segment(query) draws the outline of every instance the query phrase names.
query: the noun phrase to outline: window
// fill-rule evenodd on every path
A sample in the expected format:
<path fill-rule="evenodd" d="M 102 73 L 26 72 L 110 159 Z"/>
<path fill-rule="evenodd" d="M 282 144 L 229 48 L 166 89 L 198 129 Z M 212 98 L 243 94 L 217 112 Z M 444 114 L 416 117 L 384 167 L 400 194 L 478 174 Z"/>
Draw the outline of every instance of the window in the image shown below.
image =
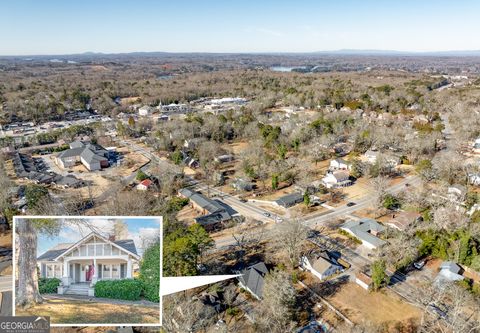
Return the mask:
<path fill-rule="evenodd" d="M 62 277 L 61 270 L 61 266 L 59 265 L 54 265 L 54 276 L 58 278 L 61 278 Z"/>
<path fill-rule="evenodd" d="M 114 279 L 118 279 L 120 277 L 119 274 L 119 269 L 118 265 L 112 265 L 112 278 Z"/>
<path fill-rule="evenodd" d="M 87 246 L 83 245 L 81 246 L 80 247 L 80 255 L 82 256 L 86 256 L 86 247 Z"/>
<path fill-rule="evenodd" d="M 115 255 L 119 255 L 119 249 L 115 247 L 112 247 L 112 254 Z"/>
<path fill-rule="evenodd" d="M 48 264 L 46 265 L 47 269 L 47 272 L 46 277 L 48 278 L 53 277 L 53 269 L 52 265 Z"/>
<path fill-rule="evenodd" d="M 101 244 L 97 244 L 96 247 L 96 254 L 97 256 L 102 255 L 103 255 L 103 245 Z"/>
<path fill-rule="evenodd" d="M 89 256 L 93 256 L 94 254 L 94 245 L 90 244 L 87 247 L 87 251 Z"/>
<path fill-rule="evenodd" d="M 111 245 L 107 244 L 105 244 L 104 247 L 104 255 L 111 255 Z"/>
<path fill-rule="evenodd" d="M 105 278 L 111 278 L 111 273 L 110 266 L 112 265 L 103 265 L 103 272 L 102 276 Z"/>
<path fill-rule="evenodd" d="M 120 276 L 121 278 L 125 278 L 126 276 L 126 264 L 121 264 L 120 267 Z"/>

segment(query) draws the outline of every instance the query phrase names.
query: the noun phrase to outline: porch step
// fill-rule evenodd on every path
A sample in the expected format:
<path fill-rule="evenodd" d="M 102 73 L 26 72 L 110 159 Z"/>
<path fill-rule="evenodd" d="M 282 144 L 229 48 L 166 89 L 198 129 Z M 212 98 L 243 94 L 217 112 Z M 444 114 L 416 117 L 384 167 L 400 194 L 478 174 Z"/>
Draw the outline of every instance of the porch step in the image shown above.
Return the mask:
<path fill-rule="evenodd" d="M 88 289 L 84 290 L 73 290 L 69 288 L 64 293 L 64 294 L 69 295 L 81 295 L 88 296 Z"/>
<path fill-rule="evenodd" d="M 71 295 L 83 295 L 88 296 L 88 292 L 89 288 L 90 288 L 88 284 L 83 284 L 85 285 L 70 285 L 66 290 L 64 293 L 64 294 Z"/>

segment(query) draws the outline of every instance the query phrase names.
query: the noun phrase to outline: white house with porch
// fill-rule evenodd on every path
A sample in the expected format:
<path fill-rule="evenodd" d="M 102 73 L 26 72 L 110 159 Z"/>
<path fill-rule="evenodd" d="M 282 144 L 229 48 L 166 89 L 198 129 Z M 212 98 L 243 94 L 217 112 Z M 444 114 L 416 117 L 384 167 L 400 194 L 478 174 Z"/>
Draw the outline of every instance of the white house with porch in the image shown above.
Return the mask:
<path fill-rule="evenodd" d="M 58 291 L 59 294 L 82 294 L 94 296 L 94 286 L 97 281 L 102 280 L 112 280 L 133 278 L 134 266 L 138 266 L 140 257 L 137 253 L 134 241 L 130 239 L 120 240 L 110 240 L 102 236 L 94 231 L 82 239 L 75 243 L 62 243 L 47 251 L 37 258 L 40 269 L 40 276 L 46 278 L 58 278 L 63 281 Z"/>

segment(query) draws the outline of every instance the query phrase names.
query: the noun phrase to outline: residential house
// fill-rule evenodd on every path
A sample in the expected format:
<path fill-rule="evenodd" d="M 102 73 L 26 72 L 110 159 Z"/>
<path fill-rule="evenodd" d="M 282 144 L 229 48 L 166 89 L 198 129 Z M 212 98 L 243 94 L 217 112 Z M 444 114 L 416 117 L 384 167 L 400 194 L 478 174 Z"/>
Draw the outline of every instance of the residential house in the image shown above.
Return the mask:
<path fill-rule="evenodd" d="M 185 164 L 187 166 L 192 169 L 196 169 L 200 167 L 200 165 L 198 161 L 191 157 L 187 157 L 189 156 L 185 157 L 183 161 Z"/>
<path fill-rule="evenodd" d="M 337 170 L 339 171 L 328 172 L 324 178 L 322 178 L 322 182 L 326 188 L 333 188 L 346 187 L 351 185 L 352 183 L 350 179 L 348 171 L 341 170 Z"/>
<path fill-rule="evenodd" d="M 303 199 L 303 194 L 296 192 L 295 193 L 291 193 L 281 197 L 274 201 L 277 205 L 282 207 L 287 208 L 291 207 L 299 203 L 303 202 L 304 198 Z"/>
<path fill-rule="evenodd" d="M 268 268 L 266 266 L 264 262 L 260 262 L 244 269 L 239 272 L 241 275 L 238 279 L 240 287 L 246 290 L 252 294 L 257 299 L 261 300 L 263 296 L 263 292 L 264 280 L 265 276 L 268 272 Z"/>
<path fill-rule="evenodd" d="M 348 162 L 341 158 L 337 158 L 330 161 L 330 169 L 333 170 L 348 170 L 350 171 L 352 167 L 352 163 Z"/>
<path fill-rule="evenodd" d="M 232 184 L 232 187 L 240 191 L 252 191 L 253 189 L 253 183 L 245 180 L 241 178 L 237 178 Z"/>
<path fill-rule="evenodd" d="M 191 205 L 196 211 L 203 215 L 194 219 L 196 223 L 200 224 L 208 231 L 219 229 L 222 227 L 223 223 L 232 219 L 232 217 L 225 206 L 219 203 L 218 201 L 208 198 L 202 194 L 191 190 L 186 188 L 179 190 L 179 195 L 184 198 L 188 198 Z"/>
<path fill-rule="evenodd" d="M 364 156 L 367 160 L 369 163 L 374 164 L 376 161 L 379 154 L 379 152 L 378 151 L 368 150 L 364 153 Z"/>
<path fill-rule="evenodd" d="M 58 154 L 55 159 L 57 165 L 63 168 L 70 168 L 80 163 L 84 165 L 89 171 L 99 170 L 109 166 L 108 158 L 109 154 L 107 150 L 100 146 L 95 144 L 87 143 L 80 141 L 75 141 L 70 144 L 70 149 L 64 151 Z"/>
<path fill-rule="evenodd" d="M 364 218 L 360 220 L 350 220 L 344 223 L 340 228 L 353 236 L 357 238 L 361 241 L 363 245 L 369 249 L 374 249 L 380 247 L 386 243 L 385 241 L 376 236 L 385 230 L 385 227 L 380 224 L 376 221 L 372 219 L 368 218 Z"/>
<path fill-rule="evenodd" d="M 335 259 L 326 251 L 320 251 L 322 252 L 315 251 L 311 251 L 301 257 L 300 266 L 304 269 L 309 271 L 321 280 L 333 275 L 343 270 L 343 266 L 339 265 Z"/>
<path fill-rule="evenodd" d="M 392 215 L 391 219 L 388 220 L 385 224 L 390 227 L 394 228 L 400 231 L 402 231 L 406 230 L 409 226 L 415 222 L 418 222 L 422 220 L 422 216 L 419 213 L 411 211 L 403 211 L 399 212 L 394 212 Z"/>
<path fill-rule="evenodd" d="M 61 278 L 63 289 L 58 291 L 62 293 L 68 293 L 69 289 L 73 291 L 82 291 L 86 293 L 90 296 L 93 296 L 93 286 L 97 281 L 104 280 L 116 280 L 129 278 L 133 278 L 133 266 L 138 264 L 140 260 L 134 241 L 130 239 L 118 240 L 117 241 L 108 239 L 95 232 L 93 232 L 75 243 L 62 243 L 55 246 L 38 257 L 37 260 L 40 270 L 40 276 L 46 278 Z M 83 284 L 86 288 L 75 289 L 78 284 Z"/>
<path fill-rule="evenodd" d="M 224 154 L 226 155 L 221 155 L 214 158 L 214 161 L 218 163 L 225 163 L 230 162 L 234 160 L 234 156 L 230 154 Z"/>
<path fill-rule="evenodd" d="M 368 290 L 371 288 L 372 284 L 372 280 L 370 276 L 363 272 L 358 272 L 355 276 L 355 283 L 356 283 L 360 286 L 366 290 Z"/>
<path fill-rule="evenodd" d="M 471 185 L 480 186 L 480 173 L 471 173 L 473 174 L 469 174 L 469 181 Z"/>
<path fill-rule="evenodd" d="M 464 277 L 460 274 L 462 270 L 460 266 L 457 264 L 453 262 L 449 261 L 444 261 L 440 266 L 440 271 L 435 279 L 435 284 L 440 285 L 442 285 L 449 282 L 460 281 L 464 279 Z"/>
<path fill-rule="evenodd" d="M 148 179 L 145 179 L 142 181 L 136 186 L 137 190 L 145 191 L 149 189 L 153 184 L 152 180 Z"/>
<path fill-rule="evenodd" d="M 154 108 L 150 106 L 146 105 L 141 107 L 138 110 L 139 115 L 142 116 L 147 116 L 151 115 L 154 111 Z"/>

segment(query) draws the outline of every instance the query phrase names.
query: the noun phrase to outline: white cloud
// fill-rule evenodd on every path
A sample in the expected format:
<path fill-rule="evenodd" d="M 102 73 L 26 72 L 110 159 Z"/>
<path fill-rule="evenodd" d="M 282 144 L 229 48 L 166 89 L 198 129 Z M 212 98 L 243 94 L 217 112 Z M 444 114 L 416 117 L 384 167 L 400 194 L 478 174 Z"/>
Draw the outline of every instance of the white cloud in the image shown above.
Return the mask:
<path fill-rule="evenodd" d="M 146 248 L 151 244 L 160 238 L 160 229 L 158 228 L 139 228 L 138 232 L 134 233 L 129 232 L 129 238 L 133 239 L 134 242 L 138 252 L 139 252 L 140 256 Z"/>

